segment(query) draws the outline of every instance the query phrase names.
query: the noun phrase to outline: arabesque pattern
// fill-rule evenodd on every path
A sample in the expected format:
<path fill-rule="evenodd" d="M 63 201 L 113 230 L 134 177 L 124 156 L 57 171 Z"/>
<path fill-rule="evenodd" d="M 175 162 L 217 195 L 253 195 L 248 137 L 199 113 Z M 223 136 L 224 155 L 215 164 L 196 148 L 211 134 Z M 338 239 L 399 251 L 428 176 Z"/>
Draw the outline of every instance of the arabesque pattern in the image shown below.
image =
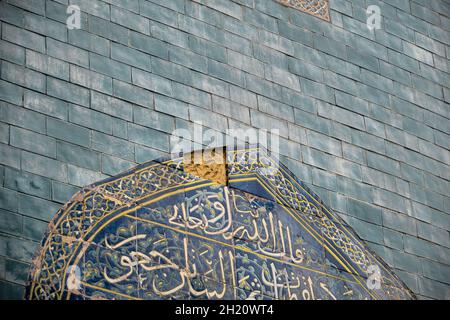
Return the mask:
<path fill-rule="evenodd" d="M 376 255 L 372 253 L 348 226 L 321 203 L 319 198 L 261 148 L 245 148 L 241 150 L 228 150 L 226 154 L 227 182 L 221 185 L 211 169 L 207 169 L 208 179 L 185 172 L 183 158 L 149 163 L 123 174 L 86 188 L 61 209 L 49 226 L 49 230 L 35 258 L 27 294 L 28 299 L 304 299 L 409 299 L 413 297 L 407 288 Z M 219 169 L 217 175 L 223 176 L 223 169 Z"/>
<path fill-rule="evenodd" d="M 330 20 L 329 9 L 329 0 L 276 0 L 283 4 L 305 12 L 313 15 L 328 21 Z"/>

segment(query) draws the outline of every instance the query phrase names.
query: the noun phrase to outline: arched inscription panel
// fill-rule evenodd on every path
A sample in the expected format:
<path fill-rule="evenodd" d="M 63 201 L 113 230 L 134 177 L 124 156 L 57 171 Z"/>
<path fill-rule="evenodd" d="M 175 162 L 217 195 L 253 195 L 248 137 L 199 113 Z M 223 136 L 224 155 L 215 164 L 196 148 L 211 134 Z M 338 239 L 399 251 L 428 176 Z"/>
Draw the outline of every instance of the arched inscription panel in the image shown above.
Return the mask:
<path fill-rule="evenodd" d="M 321 203 L 319 199 L 282 165 L 273 171 L 265 170 L 275 163 L 261 147 L 226 152 L 226 179 L 203 179 L 200 166 L 195 169 L 195 175 L 183 165 L 183 158 L 149 163 L 138 167 L 124 174 L 93 185 L 80 192 L 58 212 L 52 222 L 35 258 L 27 293 L 28 299 L 306 299 L 409 299 L 414 297 L 406 287 L 376 255 L 372 253 L 346 224 Z M 209 167 L 208 178 L 213 174 Z M 223 185 L 216 181 L 227 181 Z M 222 167 L 218 172 L 225 174 Z"/>

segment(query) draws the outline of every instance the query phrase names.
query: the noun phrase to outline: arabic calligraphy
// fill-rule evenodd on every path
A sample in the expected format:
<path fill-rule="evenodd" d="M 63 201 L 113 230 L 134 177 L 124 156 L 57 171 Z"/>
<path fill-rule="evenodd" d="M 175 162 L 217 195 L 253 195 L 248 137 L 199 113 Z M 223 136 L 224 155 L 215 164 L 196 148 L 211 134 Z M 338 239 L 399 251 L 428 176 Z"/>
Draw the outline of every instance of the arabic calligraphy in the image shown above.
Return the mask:
<path fill-rule="evenodd" d="M 49 226 L 49 230 L 35 259 L 27 294 L 30 299 L 305 299 L 400 299 L 411 298 L 409 291 L 387 267 L 334 215 L 307 189 L 284 169 L 261 176 L 259 172 L 272 162 L 270 158 L 258 149 L 227 152 L 227 181 L 225 185 L 203 179 L 183 170 L 183 160 L 172 160 L 145 165 L 121 176 L 86 188 L 63 207 Z M 381 286 L 372 290 L 367 287 L 367 267 L 372 264 L 379 267 Z"/>
<path fill-rule="evenodd" d="M 106 233 L 102 234 L 104 246 L 93 254 L 86 256 L 90 268 L 83 268 L 88 276 L 83 277 L 85 282 L 96 283 L 96 288 L 130 288 L 127 294 L 137 298 L 163 299 L 176 297 L 181 298 L 233 299 L 237 297 L 247 299 L 336 299 L 343 296 L 361 299 L 368 297 L 350 278 L 329 277 L 323 273 L 324 254 L 315 251 L 312 247 L 306 248 L 307 238 L 293 233 L 289 224 L 278 218 L 277 210 L 281 209 L 278 205 L 250 194 L 225 187 L 192 192 L 181 202 L 165 208 L 155 208 L 148 210 L 137 219 L 132 215 L 127 215 L 126 228 L 136 228 L 127 234 L 134 234 L 126 238 Z M 165 212 L 165 218 L 162 218 L 161 210 Z"/>

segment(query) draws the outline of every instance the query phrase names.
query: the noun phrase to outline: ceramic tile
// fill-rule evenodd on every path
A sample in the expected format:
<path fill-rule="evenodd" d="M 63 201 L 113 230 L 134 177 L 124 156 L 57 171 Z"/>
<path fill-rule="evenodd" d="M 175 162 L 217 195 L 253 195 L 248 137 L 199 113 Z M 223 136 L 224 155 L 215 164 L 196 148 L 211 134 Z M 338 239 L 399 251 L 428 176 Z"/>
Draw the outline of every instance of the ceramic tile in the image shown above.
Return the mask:
<path fill-rule="evenodd" d="M 268 161 L 263 150 L 250 148 L 228 154 L 229 185 L 214 184 L 185 172 L 179 162 L 156 161 L 142 165 L 130 171 L 89 187 L 60 212 L 48 231 L 37 262 L 42 267 L 32 280 L 43 290 L 33 291 L 29 298 L 57 297 L 96 299 L 203 299 L 207 298 L 306 299 L 321 299 L 410 298 L 408 290 L 384 263 L 361 240 L 345 222 L 322 204 L 319 198 L 282 165 L 277 175 L 261 171 Z M 70 263 L 79 268 L 82 285 L 69 296 L 61 295 L 67 291 L 64 270 Z M 369 290 L 367 269 L 370 264 L 380 267 L 382 280 L 380 289 Z"/>

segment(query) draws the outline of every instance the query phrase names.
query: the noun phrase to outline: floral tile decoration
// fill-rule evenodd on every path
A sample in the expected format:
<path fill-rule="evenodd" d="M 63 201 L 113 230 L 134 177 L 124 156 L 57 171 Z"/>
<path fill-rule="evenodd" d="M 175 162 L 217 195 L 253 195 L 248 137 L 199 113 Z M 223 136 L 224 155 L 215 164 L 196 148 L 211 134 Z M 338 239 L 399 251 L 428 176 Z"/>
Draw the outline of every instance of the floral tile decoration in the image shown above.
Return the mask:
<path fill-rule="evenodd" d="M 377 255 L 372 252 L 356 234 L 292 173 L 269 156 L 264 148 L 248 146 L 239 150 L 225 150 L 223 165 L 200 163 L 193 168 L 185 163 L 186 157 L 146 163 L 120 175 L 88 186 L 78 193 L 55 215 L 34 258 L 26 295 L 27 299 L 298 299 L 306 300 L 363 299 L 414 299 L 412 293 Z"/>

